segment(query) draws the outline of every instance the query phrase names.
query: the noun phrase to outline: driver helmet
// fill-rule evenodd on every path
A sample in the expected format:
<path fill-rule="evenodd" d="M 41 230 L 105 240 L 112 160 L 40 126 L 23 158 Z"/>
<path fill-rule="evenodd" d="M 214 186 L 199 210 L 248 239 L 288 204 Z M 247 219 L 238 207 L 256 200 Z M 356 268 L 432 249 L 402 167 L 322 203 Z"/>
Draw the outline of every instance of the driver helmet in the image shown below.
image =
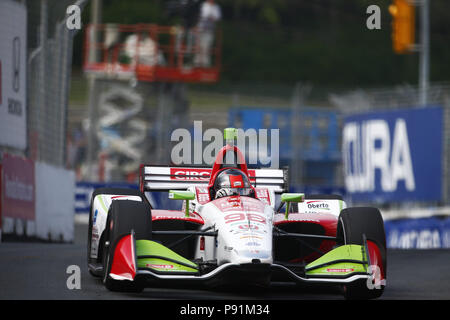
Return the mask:
<path fill-rule="evenodd" d="M 250 182 L 248 178 L 242 171 L 238 169 L 230 168 L 222 171 L 218 174 L 215 180 L 214 185 L 215 199 L 226 196 L 236 195 L 249 196 L 251 195 L 253 190 L 251 186 Z"/>

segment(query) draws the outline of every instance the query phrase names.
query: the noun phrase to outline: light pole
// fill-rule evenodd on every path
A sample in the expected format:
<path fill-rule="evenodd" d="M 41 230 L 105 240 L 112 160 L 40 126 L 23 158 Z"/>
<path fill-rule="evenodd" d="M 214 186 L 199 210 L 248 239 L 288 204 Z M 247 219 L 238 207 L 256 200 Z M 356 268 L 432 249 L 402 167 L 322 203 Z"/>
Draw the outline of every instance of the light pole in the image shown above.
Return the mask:
<path fill-rule="evenodd" d="M 420 53 L 419 76 L 420 104 L 423 106 L 427 105 L 428 101 L 429 77 L 430 60 L 429 37 L 429 0 L 421 0 L 421 10 L 420 14 L 421 18 L 420 39 L 421 42 L 420 47 Z"/>
<path fill-rule="evenodd" d="M 88 92 L 89 98 L 88 102 L 89 112 L 89 125 L 87 153 L 87 163 L 88 169 L 87 175 L 88 179 L 94 179 L 95 176 L 93 164 L 96 158 L 97 132 L 98 116 L 97 95 L 96 90 L 97 92 L 96 80 L 95 75 L 90 74 L 88 77 Z M 96 60 L 97 29 L 97 25 L 101 22 L 101 0 L 92 0 L 91 5 L 91 25 L 89 39 L 92 43 L 89 50 L 88 55 L 89 62 L 95 62 Z"/>

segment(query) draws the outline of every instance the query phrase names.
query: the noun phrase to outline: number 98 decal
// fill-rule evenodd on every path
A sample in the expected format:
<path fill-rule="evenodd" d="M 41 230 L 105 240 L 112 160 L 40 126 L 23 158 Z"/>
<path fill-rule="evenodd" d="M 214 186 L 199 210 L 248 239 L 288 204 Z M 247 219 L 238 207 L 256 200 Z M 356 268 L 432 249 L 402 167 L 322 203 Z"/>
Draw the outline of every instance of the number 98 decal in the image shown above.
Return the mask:
<path fill-rule="evenodd" d="M 247 219 L 248 221 L 266 224 L 266 218 L 260 215 L 256 214 L 255 214 L 254 214 L 232 213 L 234 214 L 229 214 L 224 217 L 225 221 L 225 223 L 229 223 L 236 222 Z"/>

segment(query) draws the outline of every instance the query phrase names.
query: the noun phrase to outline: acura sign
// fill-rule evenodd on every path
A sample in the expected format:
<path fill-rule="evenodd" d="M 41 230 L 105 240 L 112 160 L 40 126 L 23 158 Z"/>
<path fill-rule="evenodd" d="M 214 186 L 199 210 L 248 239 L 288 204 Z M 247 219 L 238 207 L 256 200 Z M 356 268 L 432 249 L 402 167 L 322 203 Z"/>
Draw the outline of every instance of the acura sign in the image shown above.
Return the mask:
<path fill-rule="evenodd" d="M 442 132 L 443 128 L 442 119 L 442 110 L 439 106 L 416 109 L 412 108 L 399 111 L 376 112 L 355 115 L 345 118 L 342 137 L 343 141 L 342 147 L 344 164 L 345 183 L 347 191 L 355 201 L 437 201 L 441 199 L 442 169 Z"/>

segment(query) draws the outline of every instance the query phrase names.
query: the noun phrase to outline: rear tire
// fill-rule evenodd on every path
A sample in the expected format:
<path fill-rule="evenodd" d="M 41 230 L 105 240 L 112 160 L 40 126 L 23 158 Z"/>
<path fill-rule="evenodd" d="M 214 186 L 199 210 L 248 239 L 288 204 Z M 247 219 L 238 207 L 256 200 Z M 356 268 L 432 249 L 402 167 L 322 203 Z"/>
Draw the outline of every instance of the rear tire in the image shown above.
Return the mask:
<path fill-rule="evenodd" d="M 111 269 L 113 256 L 116 244 L 123 236 L 129 234 L 133 229 L 136 240 L 147 239 L 151 239 L 152 225 L 151 212 L 150 207 L 147 203 L 127 200 L 117 200 L 112 203 L 109 210 L 105 231 L 105 246 L 103 252 L 103 282 L 106 288 L 111 291 L 128 292 L 141 292 L 144 288 L 143 283 L 136 278 L 135 281 L 121 280 L 114 280 L 108 275 Z"/>
<path fill-rule="evenodd" d="M 338 245 L 351 244 L 364 245 L 364 236 L 369 240 L 375 243 L 379 247 L 385 278 L 386 276 L 386 240 L 383 219 L 378 209 L 369 207 L 356 207 L 343 209 L 339 216 L 337 228 L 337 241 Z M 367 283 L 367 279 L 363 281 L 356 281 L 352 283 L 344 285 L 343 292 L 346 299 L 371 299 L 380 297 L 385 287 L 369 289 Z"/>
<path fill-rule="evenodd" d="M 144 201 L 148 201 L 145 197 L 139 190 L 123 188 L 99 188 L 94 190 L 91 198 L 90 205 L 89 219 L 88 228 L 87 251 L 87 257 L 89 273 L 95 277 L 102 277 L 102 273 L 97 271 L 92 270 L 89 266 L 89 264 L 101 264 L 103 255 L 102 254 L 104 240 L 103 242 L 104 237 L 101 238 L 99 244 L 98 258 L 91 258 L 92 233 L 93 221 L 93 217 L 94 213 L 92 211 L 93 202 L 96 196 L 101 194 L 110 195 L 122 195 L 139 196 Z"/>

